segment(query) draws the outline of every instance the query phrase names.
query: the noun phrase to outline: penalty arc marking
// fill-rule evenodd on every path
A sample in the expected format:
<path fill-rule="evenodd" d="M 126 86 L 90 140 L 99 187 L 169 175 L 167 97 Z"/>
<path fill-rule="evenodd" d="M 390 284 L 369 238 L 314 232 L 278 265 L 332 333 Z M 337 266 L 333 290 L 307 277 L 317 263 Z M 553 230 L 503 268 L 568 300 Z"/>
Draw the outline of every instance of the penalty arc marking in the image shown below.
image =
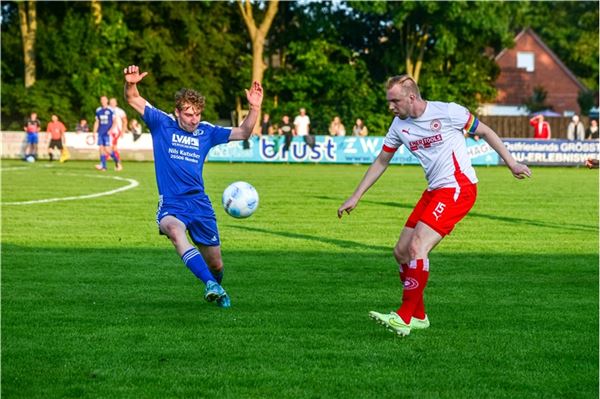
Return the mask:
<path fill-rule="evenodd" d="M 74 196 L 55 198 L 51 198 L 36 200 L 13 202 L 3 202 L 2 205 L 25 205 L 45 203 L 76 200 L 95 198 L 110 195 L 116 194 L 136 187 L 139 185 L 139 182 L 133 179 L 119 177 L 117 176 L 105 176 L 83 175 L 87 177 L 104 178 L 111 178 L 116 180 L 128 182 L 130 184 L 116 189 L 103 192 L 84 195 Z M 81 174 L 76 176 L 82 176 Z"/>

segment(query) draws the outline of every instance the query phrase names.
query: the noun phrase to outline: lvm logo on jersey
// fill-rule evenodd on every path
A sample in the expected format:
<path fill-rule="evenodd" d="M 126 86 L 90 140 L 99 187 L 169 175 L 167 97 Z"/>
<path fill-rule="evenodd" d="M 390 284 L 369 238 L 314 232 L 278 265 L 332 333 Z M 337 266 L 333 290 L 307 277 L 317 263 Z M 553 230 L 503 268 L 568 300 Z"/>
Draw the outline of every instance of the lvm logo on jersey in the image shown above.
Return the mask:
<path fill-rule="evenodd" d="M 184 135 L 177 134 L 173 134 L 172 137 L 172 145 L 177 147 L 181 147 L 193 149 L 199 149 L 199 139 L 195 137 Z"/>

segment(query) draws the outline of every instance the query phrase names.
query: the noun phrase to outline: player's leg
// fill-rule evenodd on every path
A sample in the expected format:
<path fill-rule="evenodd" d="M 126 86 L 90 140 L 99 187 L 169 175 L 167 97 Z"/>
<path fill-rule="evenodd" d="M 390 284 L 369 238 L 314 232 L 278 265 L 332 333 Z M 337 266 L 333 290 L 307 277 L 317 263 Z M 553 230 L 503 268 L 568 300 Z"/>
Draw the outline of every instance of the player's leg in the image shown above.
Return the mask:
<path fill-rule="evenodd" d="M 397 311 L 400 317 L 407 323 L 411 323 L 419 326 L 423 328 L 422 324 L 429 324 L 426 317 L 423 298 L 423 293 L 427 283 L 429 275 L 429 264 L 428 253 L 444 238 L 438 232 L 422 222 L 418 222 L 414 229 L 408 248 L 410 259 L 405 272 L 405 279 L 403 289 L 402 305 Z"/>
<path fill-rule="evenodd" d="M 104 142 L 105 142 L 104 137 L 100 135 L 98 135 L 98 139 L 99 153 L 100 164 L 98 164 L 94 167 L 99 170 L 106 171 L 107 167 L 106 162 L 107 159 L 106 154 L 106 150 Z"/>
<path fill-rule="evenodd" d="M 190 243 L 187 237 L 185 224 L 175 217 L 170 215 L 162 218 L 159 223 L 160 231 L 166 235 L 172 242 L 178 254 L 184 263 L 196 277 L 206 284 L 210 281 L 216 282 L 201 254 L 195 246 Z"/>
<path fill-rule="evenodd" d="M 122 166 L 121 162 L 120 155 L 117 149 L 117 145 L 119 137 L 118 133 L 111 137 L 111 151 L 110 155 L 114 161 L 115 163 L 115 169 L 116 171 L 120 171 L 122 170 Z"/>
<path fill-rule="evenodd" d="M 49 161 L 52 162 L 54 157 L 53 155 L 54 144 L 53 146 L 52 140 L 49 144 L 48 149 L 48 153 Z"/>
<path fill-rule="evenodd" d="M 405 279 L 405 273 L 407 268 L 410 261 L 409 245 L 412 239 L 414 228 L 408 227 L 405 226 L 401 232 L 399 239 L 394 248 L 394 256 L 399 266 L 399 273 L 400 281 L 403 283 Z"/>
<path fill-rule="evenodd" d="M 33 135 L 32 139 L 33 141 L 32 146 L 32 150 L 31 155 L 36 159 L 37 159 L 38 153 L 38 143 L 39 137 L 37 133 Z"/>
<path fill-rule="evenodd" d="M 208 217 L 200 212 L 192 221 L 188 223 L 188 229 L 191 239 L 198 248 L 209 270 L 217 284 L 218 298 L 215 294 L 215 298 L 218 306 L 226 308 L 230 307 L 231 303 L 229 297 L 225 291 L 220 285 L 223 278 L 223 264 L 220 246 L 219 234 L 215 217 Z M 199 204 L 193 203 L 196 208 L 200 208 Z"/>
<path fill-rule="evenodd" d="M 409 248 L 415 229 L 410 227 L 405 226 L 402 231 L 399 239 L 394 249 L 394 255 L 399 267 L 399 275 L 403 288 L 406 278 L 406 274 L 408 270 L 410 261 L 411 260 L 410 255 Z M 410 328 L 421 329 L 429 327 L 429 321 L 425 312 L 423 296 L 422 295 L 415 308 L 415 310 L 410 322 Z"/>
<path fill-rule="evenodd" d="M 220 246 L 212 246 L 198 245 L 198 249 L 199 249 L 204 259 L 207 264 L 209 269 L 215 278 L 218 283 L 221 284 L 223 278 L 224 272 L 223 264 Z"/>
<path fill-rule="evenodd" d="M 198 245 L 198 247 L 213 276 L 214 276 L 218 284 L 221 284 L 224 276 L 224 271 L 220 245 L 212 246 Z M 224 308 L 229 308 L 231 305 L 231 301 L 229 295 L 225 293 L 225 294 L 217 299 L 217 305 Z"/>

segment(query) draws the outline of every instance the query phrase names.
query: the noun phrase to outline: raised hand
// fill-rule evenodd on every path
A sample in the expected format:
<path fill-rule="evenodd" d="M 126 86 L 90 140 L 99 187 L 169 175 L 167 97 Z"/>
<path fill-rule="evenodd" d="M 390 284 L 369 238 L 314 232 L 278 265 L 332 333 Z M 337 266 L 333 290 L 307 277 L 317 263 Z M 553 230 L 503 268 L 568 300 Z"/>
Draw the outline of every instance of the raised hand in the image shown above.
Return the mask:
<path fill-rule="evenodd" d="M 142 80 L 148 73 L 148 72 L 139 73 L 139 67 L 135 65 L 131 65 L 123 69 L 124 70 L 125 80 L 127 83 L 136 84 Z"/>
<path fill-rule="evenodd" d="M 261 85 L 258 81 L 254 81 L 250 89 L 246 90 L 246 94 L 248 102 L 251 108 L 260 108 L 262 103 L 263 97 L 263 89 Z"/>

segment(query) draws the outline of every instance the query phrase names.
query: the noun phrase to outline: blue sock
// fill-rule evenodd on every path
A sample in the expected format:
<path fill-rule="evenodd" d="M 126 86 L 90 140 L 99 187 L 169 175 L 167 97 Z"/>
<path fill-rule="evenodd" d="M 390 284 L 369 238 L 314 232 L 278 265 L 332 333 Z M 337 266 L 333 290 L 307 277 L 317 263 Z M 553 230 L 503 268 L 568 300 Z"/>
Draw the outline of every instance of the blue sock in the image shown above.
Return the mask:
<path fill-rule="evenodd" d="M 106 169 L 107 165 L 106 164 L 106 155 L 101 155 L 100 159 L 101 165 L 102 167 Z"/>
<path fill-rule="evenodd" d="M 215 279 L 216 279 L 217 283 L 221 284 L 223 278 L 224 272 L 224 268 L 222 268 L 220 272 L 216 273 L 218 272 L 211 271 L 211 273 Z"/>
<path fill-rule="evenodd" d="M 208 267 L 197 248 L 191 248 L 183 254 L 182 259 L 184 263 L 196 277 L 203 281 L 205 284 L 209 281 L 215 281 L 215 277 L 211 273 Z"/>

